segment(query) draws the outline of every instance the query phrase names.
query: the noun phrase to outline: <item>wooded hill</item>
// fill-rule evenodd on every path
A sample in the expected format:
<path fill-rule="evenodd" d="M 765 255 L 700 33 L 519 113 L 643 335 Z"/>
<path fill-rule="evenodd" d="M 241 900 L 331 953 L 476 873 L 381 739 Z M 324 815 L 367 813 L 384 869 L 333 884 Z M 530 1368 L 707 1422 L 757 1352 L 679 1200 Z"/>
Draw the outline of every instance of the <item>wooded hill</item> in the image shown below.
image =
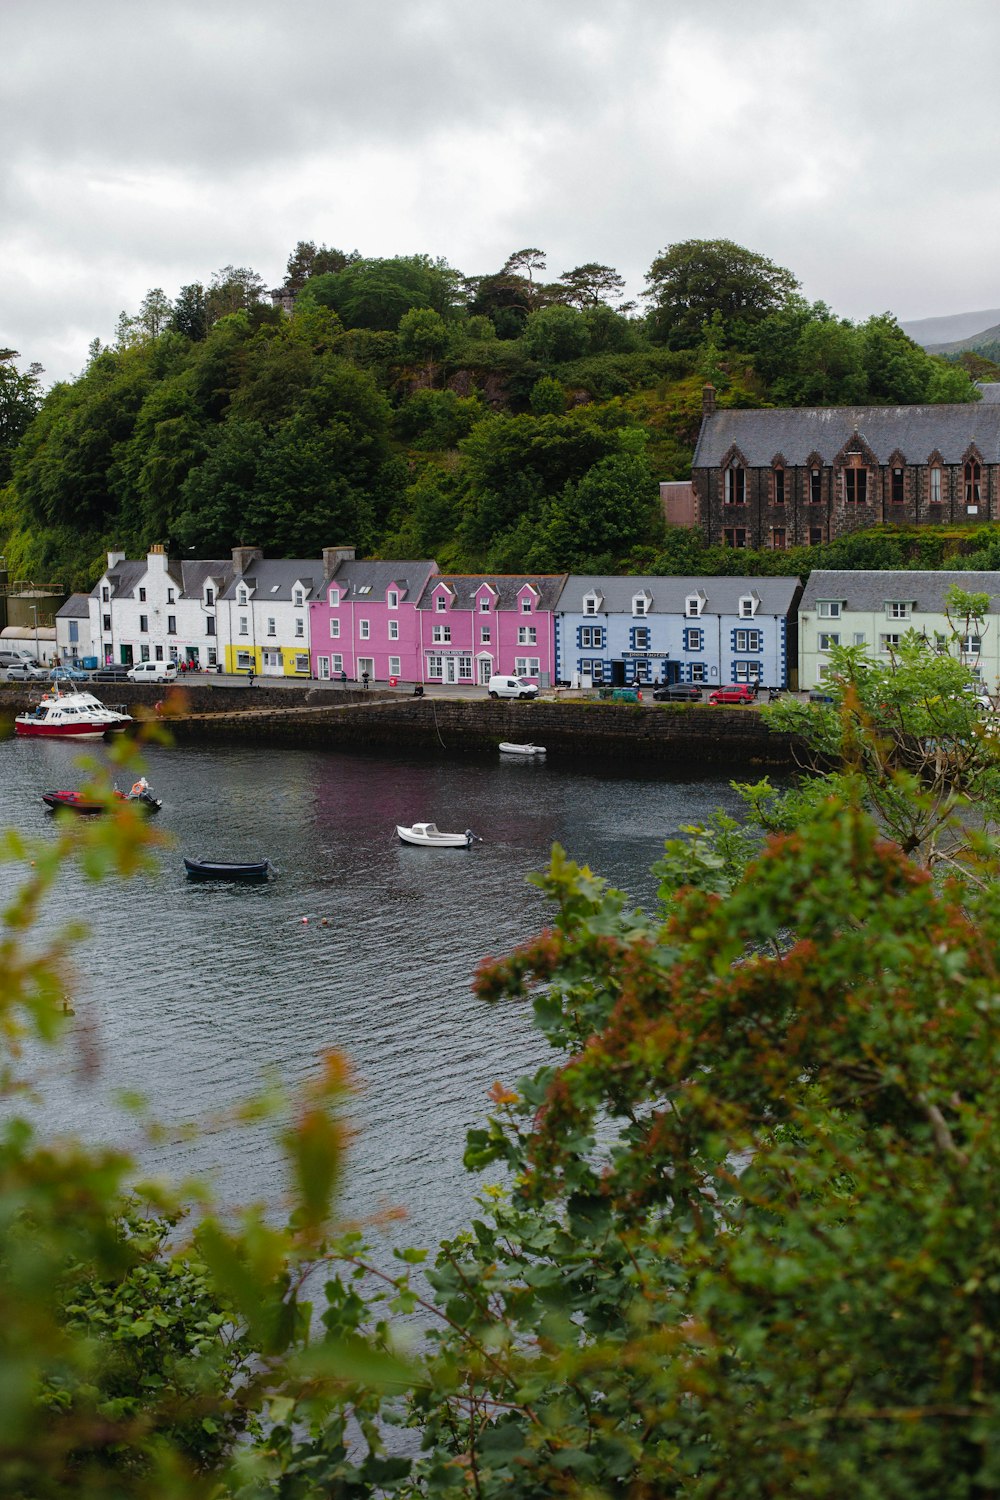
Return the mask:
<path fill-rule="evenodd" d="M 19 371 L 11 350 L 0 358 L 0 542 L 13 574 L 90 587 L 108 546 L 141 556 L 154 540 L 204 556 L 225 555 L 235 542 L 253 542 L 272 555 L 316 555 L 323 544 L 350 543 L 369 556 L 434 556 L 444 570 L 724 571 L 726 562 L 689 535 L 669 536 L 661 522 L 656 481 L 687 477 L 700 419 L 702 384 L 711 378 L 723 405 L 808 405 L 972 400 L 976 393 L 965 370 L 925 354 L 887 313 L 856 326 L 801 298 L 793 273 L 728 241 L 692 241 L 668 247 L 651 263 L 643 311 L 622 301 L 623 279 L 611 268 L 591 262 L 544 281 L 545 255 L 535 248 L 518 251 L 493 275 L 471 278 L 426 255 L 373 260 L 300 241 L 289 259 L 281 306 L 265 296 L 260 276 L 232 266 L 170 298 L 153 288 L 134 317 L 123 313 L 112 346 L 93 343 L 85 371 L 42 397 L 39 368 Z M 803 564 L 791 553 L 764 559 L 768 571 L 799 571 Z"/>

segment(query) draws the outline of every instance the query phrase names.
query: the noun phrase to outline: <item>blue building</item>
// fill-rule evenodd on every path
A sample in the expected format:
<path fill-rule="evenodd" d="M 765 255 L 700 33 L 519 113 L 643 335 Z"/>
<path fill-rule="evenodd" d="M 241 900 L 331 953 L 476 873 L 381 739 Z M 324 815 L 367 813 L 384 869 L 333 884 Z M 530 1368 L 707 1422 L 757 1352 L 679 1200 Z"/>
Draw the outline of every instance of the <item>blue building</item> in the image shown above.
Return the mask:
<path fill-rule="evenodd" d="M 624 577 L 569 575 L 556 609 L 556 679 L 562 682 L 613 686 L 690 682 L 713 686 L 735 682 L 754 682 L 778 688 L 791 685 L 797 647 L 796 606 L 802 589 L 798 578 L 712 577 Z"/>

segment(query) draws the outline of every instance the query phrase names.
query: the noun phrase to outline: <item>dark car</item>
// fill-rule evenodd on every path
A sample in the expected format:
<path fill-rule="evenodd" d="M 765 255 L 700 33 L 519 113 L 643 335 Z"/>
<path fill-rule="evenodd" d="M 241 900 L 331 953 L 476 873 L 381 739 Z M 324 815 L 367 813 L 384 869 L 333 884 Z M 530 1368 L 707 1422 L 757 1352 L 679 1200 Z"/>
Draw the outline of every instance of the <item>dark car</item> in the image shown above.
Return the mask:
<path fill-rule="evenodd" d="M 129 666 L 125 664 L 118 664 L 99 668 L 91 674 L 92 680 L 106 682 L 119 682 L 123 683 L 128 681 Z"/>
<path fill-rule="evenodd" d="M 677 682 L 661 686 L 655 689 L 653 693 L 654 701 L 671 701 L 702 702 L 702 690 L 698 684 Z"/>
<path fill-rule="evenodd" d="M 756 698 L 756 690 L 752 684 L 741 683 L 722 686 L 712 691 L 707 699 L 710 704 L 746 704 L 753 703 Z"/>

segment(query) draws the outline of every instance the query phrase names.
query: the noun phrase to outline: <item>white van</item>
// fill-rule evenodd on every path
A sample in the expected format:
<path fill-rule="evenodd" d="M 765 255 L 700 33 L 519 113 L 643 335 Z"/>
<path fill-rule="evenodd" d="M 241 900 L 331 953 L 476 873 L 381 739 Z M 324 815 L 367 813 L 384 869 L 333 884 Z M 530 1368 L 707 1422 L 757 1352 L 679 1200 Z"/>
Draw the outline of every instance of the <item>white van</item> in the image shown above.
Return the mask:
<path fill-rule="evenodd" d="M 145 682 L 154 683 L 166 683 L 173 682 L 177 676 L 177 664 L 171 661 L 148 661 L 134 664 L 127 673 L 128 680 L 137 683 Z"/>
<path fill-rule="evenodd" d="M 498 674 L 490 677 L 488 685 L 488 692 L 490 697 L 495 699 L 503 697 L 526 699 L 532 699 L 538 696 L 538 685 L 525 678 Z"/>

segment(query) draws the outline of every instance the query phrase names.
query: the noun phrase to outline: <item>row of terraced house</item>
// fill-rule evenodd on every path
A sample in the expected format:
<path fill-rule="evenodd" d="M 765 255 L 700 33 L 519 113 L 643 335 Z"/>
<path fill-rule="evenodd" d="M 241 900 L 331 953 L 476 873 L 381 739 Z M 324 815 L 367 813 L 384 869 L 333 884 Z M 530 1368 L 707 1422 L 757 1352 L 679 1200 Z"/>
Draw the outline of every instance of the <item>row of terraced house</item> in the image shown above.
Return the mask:
<path fill-rule="evenodd" d="M 74 595 L 57 615 L 57 644 L 62 660 L 103 664 L 169 660 L 200 669 L 337 682 L 485 686 L 495 673 L 526 677 L 541 687 L 751 682 L 778 687 L 820 685 L 830 669 L 830 652 L 839 645 L 863 646 L 876 656 L 891 656 L 908 628 L 956 648 L 992 688 L 1000 675 L 1000 574 L 980 572 L 814 570 L 804 590 L 798 578 L 441 574 L 433 560 L 358 560 L 352 548 L 329 548 L 317 559 L 265 559 L 257 548 L 239 547 L 225 560 L 175 561 L 155 546 L 144 561 L 109 553 L 107 568 L 90 595 Z M 951 585 L 989 596 L 989 609 L 957 636 L 946 600 Z"/>

